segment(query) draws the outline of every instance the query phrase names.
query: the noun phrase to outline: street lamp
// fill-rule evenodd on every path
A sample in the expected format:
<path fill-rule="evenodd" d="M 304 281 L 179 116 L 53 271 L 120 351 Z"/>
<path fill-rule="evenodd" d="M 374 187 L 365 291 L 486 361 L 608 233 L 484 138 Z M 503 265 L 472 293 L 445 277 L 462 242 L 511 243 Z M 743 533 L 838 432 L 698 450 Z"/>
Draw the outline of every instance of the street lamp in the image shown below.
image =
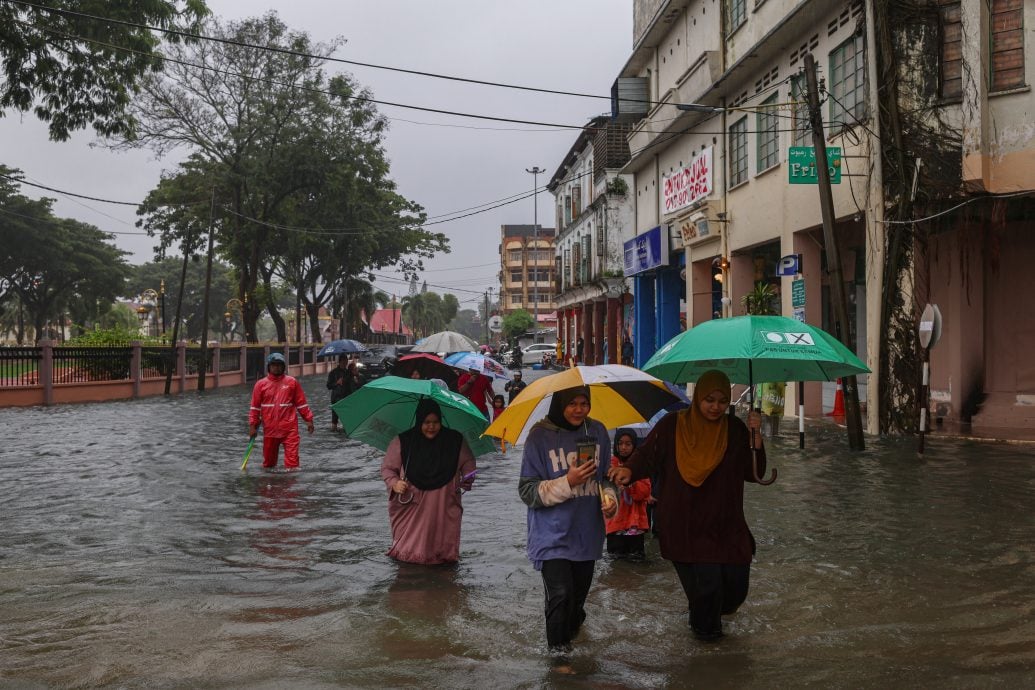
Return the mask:
<path fill-rule="evenodd" d="M 232 323 L 233 313 L 235 311 L 243 317 L 242 310 L 243 305 L 241 301 L 235 298 L 231 298 L 226 303 L 225 308 L 226 310 L 224 314 L 225 324 L 224 328 L 227 342 L 232 342 L 232 334 L 237 328 L 230 328 Z"/>
<path fill-rule="evenodd" d="M 148 288 L 141 293 L 141 300 L 147 305 L 147 311 L 149 315 L 153 314 L 156 319 L 157 316 L 159 301 L 159 294 L 154 289 Z M 148 326 L 146 335 L 150 337 L 152 335 L 150 326 Z M 157 330 L 157 322 L 155 325 L 155 330 Z"/>
<path fill-rule="evenodd" d="M 533 252 L 534 276 L 533 289 L 534 311 L 533 342 L 538 342 L 538 285 L 539 279 L 538 256 L 538 235 L 537 202 L 538 192 L 537 175 L 546 171 L 534 165 L 531 169 L 526 169 L 527 172 L 533 175 L 534 224 L 533 225 Z"/>
<path fill-rule="evenodd" d="M 164 278 L 160 282 L 160 288 L 159 292 L 160 300 L 160 317 L 162 328 L 162 333 L 163 337 L 167 330 L 166 321 L 165 296 L 165 291 Z"/>

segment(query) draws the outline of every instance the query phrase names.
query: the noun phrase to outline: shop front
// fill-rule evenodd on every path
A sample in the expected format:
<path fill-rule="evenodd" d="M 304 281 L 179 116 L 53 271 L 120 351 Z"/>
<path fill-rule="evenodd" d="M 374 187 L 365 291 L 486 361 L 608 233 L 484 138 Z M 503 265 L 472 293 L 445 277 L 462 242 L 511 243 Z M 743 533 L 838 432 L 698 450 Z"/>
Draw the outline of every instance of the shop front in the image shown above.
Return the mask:
<path fill-rule="evenodd" d="M 683 313 L 684 282 L 681 274 L 682 252 L 674 257 L 670 253 L 670 225 L 658 225 L 624 243 L 624 274 L 634 279 L 634 312 L 633 341 L 635 366 L 640 367 L 663 345 L 682 330 L 681 318 Z"/>

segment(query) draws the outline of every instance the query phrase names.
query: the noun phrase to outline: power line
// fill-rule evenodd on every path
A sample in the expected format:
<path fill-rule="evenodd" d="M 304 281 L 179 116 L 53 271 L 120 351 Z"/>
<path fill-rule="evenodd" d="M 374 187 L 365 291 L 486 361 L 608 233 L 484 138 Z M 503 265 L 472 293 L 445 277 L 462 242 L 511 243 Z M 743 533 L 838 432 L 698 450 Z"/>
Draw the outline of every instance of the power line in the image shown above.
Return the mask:
<path fill-rule="evenodd" d="M 545 122 L 446 110 L 381 100 L 363 96 L 338 94 L 322 89 L 281 82 L 267 78 L 254 77 L 231 71 L 181 60 L 163 55 L 148 53 L 84 36 L 68 33 L 47 27 L 39 27 L 14 18 L 13 22 L 35 30 L 40 30 L 72 40 L 86 42 L 117 50 L 197 69 L 209 71 L 224 75 L 285 87 L 351 100 L 379 105 L 466 118 L 523 124 L 560 130 L 601 130 L 589 126 Z M 228 40 L 182 33 L 186 36 L 239 45 L 243 47 L 287 53 L 323 60 L 328 58 L 289 51 L 271 46 L 266 47 L 240 43 Z M 52 11 L 73 13 L 67 10 L 56 10 L 17 0 L 6 1 Z M 406 120 L 411 123 L 434 126 L 451 126 L 443 123 L 424 123 Z M 739 110 L 749 113 L 759 111 L 741 107 L 731 108 L 726 110 Z M 105 18 L 83 15 L 85 17 L 107 22 Z M 148 26 L 119 21 L 142 28 L 152 28 Z M 61 49 L 65 47 L 46 41 Z M 155 28 L 156 31 L 173 31 Z"/>
<path fill-rule="evenodd" d="M 503 83 L 388 66 L 329 56 L 315 55 L 276 46 L 264 46 L 218 37 L 192 33 L 107 17 L 60 8 L 49 7 L 21 0 L 7 0 L 8 2 L 53 13 L 72 16 L 162 33 L 188 39 L 202 40 L 299 57 L 401 73 L 430 78 L 554 95 L 559 95 L 610 101 L 612 96 Z M 629 99 L 622 99 L 626 101 L 656 105 L 660 102 Z"/>
<path fill-rule="evenodd" d="M 573 130 L 583 130 L 585 126 L 545 122 L 453 111 L 386 101 L 353 94 L 347 95 L 313 87 L 287 83 L 272 79 L 249 76 L 236 72 L 190 62 L 162 55 L 155 55 L 83 36 L 74 35 L 46 27 L 37 27 L 20 20 L 12 20 L 13 22 L 33 29 L 45 31 L 71 40 L 87 42 L 113 49 L 147 57 L 156 57 L 161 61 L 233 77 L 330 96 L 337 98 L 431 113 L 491 121 L 512 123 Z M 12 2 L 17 0 L 6 0 Z"/>

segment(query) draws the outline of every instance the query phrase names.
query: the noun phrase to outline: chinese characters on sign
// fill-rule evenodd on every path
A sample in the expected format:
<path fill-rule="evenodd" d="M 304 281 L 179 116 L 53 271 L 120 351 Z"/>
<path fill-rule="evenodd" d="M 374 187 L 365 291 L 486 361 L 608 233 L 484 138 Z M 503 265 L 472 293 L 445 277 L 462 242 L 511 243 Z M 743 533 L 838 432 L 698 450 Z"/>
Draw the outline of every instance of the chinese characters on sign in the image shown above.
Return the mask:
<path fill-rule="evenodd" d="M 691 205 L 712 194 L 713 173 L 712 166 L 712 148 L 708 147 L 702 151 L 686 166 L 676 171 L 671 175 L 662 176 L 662 206 L 665 214 L 671 213 Z"/>

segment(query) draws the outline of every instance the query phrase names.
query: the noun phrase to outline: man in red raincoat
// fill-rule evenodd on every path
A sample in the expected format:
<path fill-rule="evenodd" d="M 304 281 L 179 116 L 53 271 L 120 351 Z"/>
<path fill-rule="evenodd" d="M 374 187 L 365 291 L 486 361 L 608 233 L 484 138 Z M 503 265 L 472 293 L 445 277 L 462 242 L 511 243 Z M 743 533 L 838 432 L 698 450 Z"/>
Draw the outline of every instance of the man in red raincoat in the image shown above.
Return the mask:
<path fill-rule="evenodd" d="M 299 451 L 300 439 L 296 414 L 300 414 L 306 422 L 309 434 L 314 432 L 314 416 L 308 405 L 302 387 L 294 377 L 285 374 L 286 362 L 282 353 L 271 353 L 267 359 L 267 376 L 257 381 L 253 389 L 249 418 L 249 432 L 251 437 L 255 437 L 260 421 L 264 429 L 263 450 L 263 468 L 274 468 L 277 464 L 280 444 L 284 445 L 285 453 L 284 466 L 288 469 L 297 469 L 299 465 Z"/>

